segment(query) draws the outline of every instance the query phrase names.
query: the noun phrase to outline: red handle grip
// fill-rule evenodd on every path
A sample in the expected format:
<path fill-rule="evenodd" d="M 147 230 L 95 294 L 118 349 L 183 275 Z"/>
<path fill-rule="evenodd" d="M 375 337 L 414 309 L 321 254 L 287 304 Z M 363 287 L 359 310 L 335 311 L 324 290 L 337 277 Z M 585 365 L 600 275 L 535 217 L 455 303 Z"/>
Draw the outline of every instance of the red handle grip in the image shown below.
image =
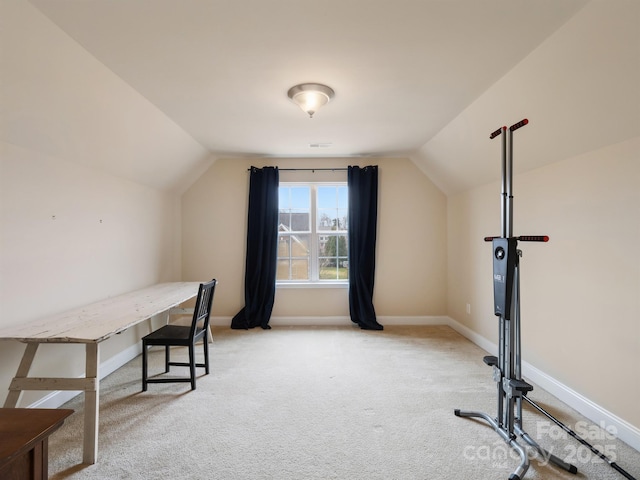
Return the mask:
<path fill-rule="evenodd" d="M 523 236 L 515 237 L 518 241 L 541 242 L 547 242 L 549 241 L 549 237 L 545 235 L 543 236 Z M 489 237 L 484 237 L 484 241 L 486 242 L 490 242 L 498 238 L 503 238 L 499 236 L 487 236 Z"/>
<path fill-rule="evenodd" d="M 490 134 L 490 139 L 492 139 L 496 137 L 502 133 L 504 131 L 506 131 L 507 127 L 505 126 L 502 127 L 496 130 Z"/>
<path fill-rule="evenodd" d="M 526 118 L 508 128 L 512 132 L 528 124 L 528 118 L 527 120 Z"/>
<path fill-rule="evenodd" d="M 546 236 L 522 236 L 518 237 L 519 242 L 520 241 L 539 242 L 547 242 L 549 241 L 549 237 L 545 235 Z"/>

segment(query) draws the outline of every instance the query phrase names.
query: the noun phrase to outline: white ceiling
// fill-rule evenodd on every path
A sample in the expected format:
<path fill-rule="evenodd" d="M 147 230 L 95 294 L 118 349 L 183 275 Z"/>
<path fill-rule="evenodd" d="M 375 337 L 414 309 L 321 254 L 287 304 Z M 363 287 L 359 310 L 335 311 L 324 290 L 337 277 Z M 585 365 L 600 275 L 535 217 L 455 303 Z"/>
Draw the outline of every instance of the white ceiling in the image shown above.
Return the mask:
<path fill-rule="evenodd" d="M 102 63 L 151 102 L 214 155 L 304 157 L 409 155 L 423 146 L 462 111 L 584 6 L 585 0 L 320 0 L 29 0 L 37 8 Z M 289 87 L 302 82 L 325 83 L 336 91 L 335 99 L 310 119 L 286 97 Z M 326 149 L 309 147 L 318 143 L 331 143 Z"/>

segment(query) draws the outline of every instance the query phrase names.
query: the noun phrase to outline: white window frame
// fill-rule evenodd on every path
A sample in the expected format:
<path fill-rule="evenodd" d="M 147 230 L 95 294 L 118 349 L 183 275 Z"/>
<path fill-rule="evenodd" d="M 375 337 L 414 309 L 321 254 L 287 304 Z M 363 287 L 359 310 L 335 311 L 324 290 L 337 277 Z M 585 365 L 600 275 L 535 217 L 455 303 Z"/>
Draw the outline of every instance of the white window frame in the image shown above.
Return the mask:
<path fill-rule="evenodd" d="M 348 288 L 349 283 L 348 279 L 323 280 L 319 279 L 318 239 L 319 235 L 317 228 L 317 193 L 318 187 L 325 186 L 334 186 L 347 187 L 347 181 L 312 182 L 298 181 L 284 181 L 279 184 L 288 187 L 310 187 L 310 222 L 311 226 L 310 237 L 310 280 L 276 280 L 276 284 L 277 288 Z M 347 242 L 348 240 L 348 229 L 347 231 Z"/>

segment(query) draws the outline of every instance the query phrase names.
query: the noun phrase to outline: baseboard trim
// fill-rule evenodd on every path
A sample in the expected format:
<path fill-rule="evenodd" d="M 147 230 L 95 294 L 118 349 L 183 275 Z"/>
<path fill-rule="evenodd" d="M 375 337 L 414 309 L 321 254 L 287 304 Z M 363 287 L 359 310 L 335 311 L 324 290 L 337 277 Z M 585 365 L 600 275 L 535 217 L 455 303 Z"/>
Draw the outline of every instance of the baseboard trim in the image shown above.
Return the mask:
<path fill-rule="evenodd" d="M 282 317 L 275 316 L 270 319 L 269 324 L 274 327 L 283 326 L 349 326 L 351 323 L 350 318 L 346 316 L 328 316 L 324 317 L 310 316 Z"/>
<path fill-rule="evenodd" d="M 628 444 L 633 448 L 640 451 L 640 429 L 602 407 L 525 361 L 522 361 L 522 375 L 553 395 L 586 417 L 597 425 L 614 426 L 618 438 Z M 497 355 L 498 346 L 450 317 L 447 318 L 449 326 L 490 354 Z"/>
<path fill-rule="evenodd" d="M 272 326 L 349 326 L 353 325 L 349 316 L 273 316 L 268 323 Z M 385 325 L 448 325 L 450 318 L 443 316 L 378 316 L 377 319 L 380 324 Z M 211 317 L 211 326 L 229 326 L 233 317 Z"/>
<path fill-rule="evenodd" d="M 379 316 L 378 321 L 383 325 L 398 325 L 402 326 L 407 325 L 407 326 L 420 325 L 428 326 L 441 325 L 447 325 L 448 321 L 448 317 L 440 316 Z"/>

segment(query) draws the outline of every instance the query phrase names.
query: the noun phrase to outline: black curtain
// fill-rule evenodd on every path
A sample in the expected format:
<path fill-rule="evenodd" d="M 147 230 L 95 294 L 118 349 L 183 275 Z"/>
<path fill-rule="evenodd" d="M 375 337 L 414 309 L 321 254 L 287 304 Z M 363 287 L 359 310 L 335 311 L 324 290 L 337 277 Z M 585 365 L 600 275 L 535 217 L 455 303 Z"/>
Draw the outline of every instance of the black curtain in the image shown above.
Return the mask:
<path fill-rule="evenodd" d="M 363 329 L 372 330 L 382 330 L 383 326 L 377 322 L 373 301 L 374 280 L 375 272 L 375 256 L 377 221 L 378 166 L 368 166 L 362 169 L 356 166 L 348 166 L 348 222 L 349 240 L 348 244 L 349 252 L 349 303 L 351 320 Z"/>
<path fill-rule="evenodd" d="M 265 167 L 261 169 L 251 166 L 250 177 L 246 252 L 245 289 L 245 307 L 232 318 L 231 329 L 247 329 L 259 326 L 264 329 L 270 329 L 269 322 L 274 302 L 275 292 L 277 257 L 278 221 L 279 217 L 278 202 L 279 171 L 277 167 Z"/>

